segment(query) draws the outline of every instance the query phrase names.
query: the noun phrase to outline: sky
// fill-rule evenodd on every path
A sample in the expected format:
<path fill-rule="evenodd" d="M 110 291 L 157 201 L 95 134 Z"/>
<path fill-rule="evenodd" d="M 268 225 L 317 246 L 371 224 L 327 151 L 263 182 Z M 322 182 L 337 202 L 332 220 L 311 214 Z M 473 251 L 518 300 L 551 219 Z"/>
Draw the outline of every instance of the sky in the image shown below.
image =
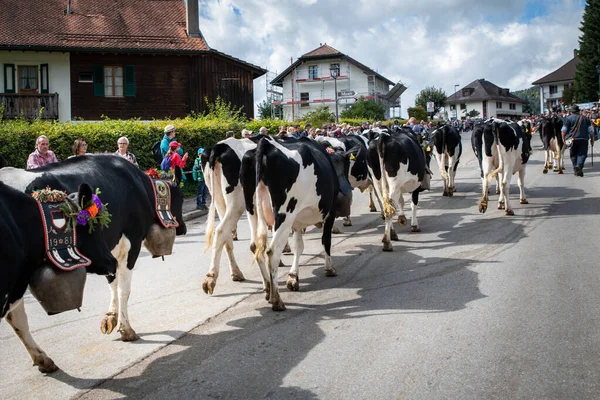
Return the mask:
<path fill-rule="evenodd" d="M 430 86 L 442 89 L 449 97 L 454 91 L 454 85 L 459 85 L 459 89 L 477 79 L 483 78 L 497 85 L 514 91 L 531 87 L 531 83 L 553 71 L 571 60 L 578 43 L 585 0 L 285 0 L 200 0 L 200 29 L 210 47 L 278 74 L 299 57 L 325 43 L 369 67 L 394 82 L 402 81 L 409 89 L 402 95 L 402 116 L 407 117 L 406 109 L 414 105 L 415 96 L 424 88 Z M 264 76 L 254 81 L 254 106 L 266 99 L 266 81 Z"/>

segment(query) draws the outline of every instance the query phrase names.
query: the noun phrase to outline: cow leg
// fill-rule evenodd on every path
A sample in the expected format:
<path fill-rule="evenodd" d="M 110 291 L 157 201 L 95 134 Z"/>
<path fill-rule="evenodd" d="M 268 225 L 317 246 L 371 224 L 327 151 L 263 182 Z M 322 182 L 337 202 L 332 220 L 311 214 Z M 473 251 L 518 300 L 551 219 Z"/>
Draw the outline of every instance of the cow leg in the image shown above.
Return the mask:
<path fill-rule="evenodd" d="M 369 208 L 370 212 L 376 212 L 377 210 L 374 203 L 373 198 L 373 190 L 370 190 L 369 193 Z"/>
<path fill-rule="evenodd" d="M 118 320 L 117 316 L 118 312 L 118 274 L 113 277 L 107 277 L 111 294 L 111 298 L 108 310 L 105 316 L 101 322 L 100 330 L 104 334 L 111 334 L 115 327 L 117 326 Z"/>
<path fill-rule="evenodd" d="M 269 301 L 272 305 L 273 311 L 284 311 L 286 308 L 280 296 L 278 288 L 278 277 L 277 272 L 281 258 L 282 252 L 287 242 L 293 221 L 295 220 L 296 215 L 286 214 L 286 217 L 284 221 L 274 232 L 272 240 L 267 252 L 267 261 L 269 268 L 269 286 L 270 288 Z"/>
<path fill-rule="evenodd" d="M 488 173 L 487 170 L 482 178 L 482 194 L 479 205 L 479 212 L 481 213 L 485 213 L 487 209 L 488 203 L 488 192 L 489 186 Z"/>
<path fill-rule="evenodd" d="M 500 210 L 505 209 L 505 200 L 504 191 L 505 189 L 503 184 L 505 175 L 502 172 L 498 174 L 498 185 L 499 191 L 498 204 L 497 208 Z"/>
<path fill-rule="evenodd" d="M 412 232 L 419 232 L 421 231 L 418 223 L 417 216 L 418 201 L 419 193 L 418 189 L 412 192 L 411 212 L 412 210 L 411 221 L 411 228 Z"/>
<path fill-rule="evenodd" d="M 518 173 L 518 184 L 520 192 L 520 204 L 529 204 L 527 199 L 526 199 L 524 187 L 525 170 L 523 167 Z"/>
<path fill-rule="evenodd" d="M 456 162 L 454 156 L 450 157 L 449 158 L 448 183 L 448 194 L 451 198 L 452 197 L 455 191 L 455 179 L 456 169 L 458 165 L 458 162 Z"/>
<path fill-rule="evenodd" d="M 20 299 L 5 316 L 6 320 L 11 326 L 17 336 L 24 345 L 32 360 L 34 366 L 37 366 L 39 371 L 43 373 L 51 373 L 56 371 L 59 369 L 54 363 L 52 359 L 40 348 L 31 335 L 25 310 L 23 299 Z"/>
<path fill-rule="evenodd" d="M 382 239 L 383 247 L 383 251 L 385 252 L 389 252 L 393 251 L 393 247 L 392 247 L 390 239 L 391 237 L 391 231 L 393 227 L 392 219 L 387 217 L 386 216 L 385 221 L 384 234 Z M 397 234 L 396 236 L 396 241 L 397 239 Z"/>
<path fill-rule="evenodd" d="M 505 166 L 505 171 L 503 174 L 502 179 L 501 192 L 501 196 L 504 200 L 505 206 L 505 215 L 514 215 L 514 211 L 511 208 L 509 202 L 510 182 L 513 172 L 512 165 L 508 165 L 510 166 Z"/>
<path fill-rule="evenodd" d="M 238 241 L 237 226 L 237 224 L 236 224 L 231 233 L 232 240 L 234 241 Z"/>
<path fill-rule="evenodd" d="M 322 237 L 322 243 L 324 250 L 325 271 L 326 277 L 332 277 L 337 276 L 337 272 L 333 266 L 331 258 L 331 230 L 334 223 L 335 219 L 334 215 L 329 215 L 324 222 L 324 227 Z"/>
<path fill-rule="evenodd" d="M 550 155 L 549 154 L 549 150 L 547 150 L 543 153 L 545 154 L 545 158 L 543 170 L 542 172 L 545 174 L 547 174 L 549 167 L 548 168 L 548 163 Z"/>
<path fill-rule="evenodd" d="M 400 214 L 397 221 L 400 226 L 403 226 L 407 224 L 407 220 L 405 215 L 404 206 L 404 201 L 403 194 L 400 194 L 399 196 L 398 207 L 399 205 Z"/>
<path fill-rule="evenodd" d="M 297 230 L 293 233 L 295 245 L 295 251 L 292 266 L 288 274 L 288 278 L 286 284 L 287 288 L 291 291 L 299 291 L 299 261 L 304 249 L 303 239 L 303 235 L 301 230 Z"/>
<path fill-rule="evenodd" d="M 350 216 L 347 216 L 343 218 L 343 226 L 352 226 L 352 222 L 350 218 Z"/>

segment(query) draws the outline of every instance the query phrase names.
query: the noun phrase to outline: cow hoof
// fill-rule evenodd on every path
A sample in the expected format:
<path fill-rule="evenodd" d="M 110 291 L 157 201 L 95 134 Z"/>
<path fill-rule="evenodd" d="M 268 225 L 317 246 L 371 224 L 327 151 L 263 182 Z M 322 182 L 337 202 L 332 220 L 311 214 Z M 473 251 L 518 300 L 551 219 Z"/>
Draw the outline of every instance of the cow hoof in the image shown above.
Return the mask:
<path fill-rule="evenodd" d="M 231 277 L 233 282 L 240 282 L 245 281 L 245 278 L 242 272 L 241 271 L 237 271 L 237 272 L 232 273 Z"/>
<path fill-rule="evenodd" d="M 100 329 L 103 334 L 111 334 L 116 326 L 117 326 L 117 317 L 116 313 L 109 312 L 109 314 L 108 312 L 102 321 L 101 320 L 101 325 Z"/>
<path fill-rule="evenodd" d="M 272 310 L 275 311 L 285 311 L 286 309 L 285 305 L 284 304 L 281 299 L 277 302 L 272 304 Z"/>
<path fill-rule="evenodd" d="M 505 209 L 505 207 L 504 202 L 499 202 L 497 208 L 500 210 Z"/>
<path fill-rule="evenodd" d="M 446 197 L 449 195 L 447 191 L 445 189 L 443 192 L 443 196 Z"/>
<path fill-rule="evenodd" d="M 331 267 L 331 269 L 326 269 L 325 272 L 326 277 L 333 277 L 337 276 L 337 270 L 336 272 L 335 268 Z"/>
<path fill-rule="evenodd" d="M 528 200 L 526 199 L 521 199 L 520 202 L 520 204 L 529 204 Z"/>
<path fill-rule="evenodd" d="M 421 230 L 419 226 L 417 225 L 412 225 L 411 229 L 413 233 L 414 232 L 421 232 Z"/>
<path fill-rule="evenodd" d="M 399 239 L 397 234 L 395 230 L 393 229 L 391 229 L 390 232 L 390 239 L 394 241 L 398 241 Z"/>
<path fill-rule="evenodd" d="M 385 252 L 389 252 L 393 251 L 393 248 L 390 242 L 388 241 L 383 241 L 383 251 Z"/>
<path fill-rule="evenodd" d="M 341 232 L 339 228 L 338 227 L 334 225 L 332 229 L 332 234 L 340 234 Z"/>
<path fill-rule="evenodd" d="M 232 240 L 234 241 L 238 241 L 238 239 L 237 232 L 236 234 L 232 234 Z"/>
<path fill-rule="evenodd" d="M 449 189 L 448 194 L 449 197 L 453 197 L 453 190 Z"/>
<path fill-rule="evenodd" d="M 500 189 L 498 188 L 496 188 L 495 194 L 500 194 Z"/>
<path fill-rule="evenodd" d="M 216 283 L 215 279 L 212 277 L 206 277 L 202 284 L 202 288 L 205 293 L 208 294 L 212 295 L 213 294 Z"/>
<path fill-rule="evenodd" d="M 479 212 L 481 213 L 485 213 L 487 209 L 487 204 L 480 203 L 479 206 Z"/>
<path fill-rule="evenodd" d="M 508 209 L 506 210 L 505 211 L 505 215 L 508 216 L 514 216 L 514 211 L 512 209 Z"/>
<path fill-rule="evenodd" d="M 39 372 L 46 373 L 51 373 L 55 372 L 60 369 L 55 365 L 55 364 L 52 359 L 46 356 L 43 356 L 39 357 L 35 360 L 33 365 L 38 367 Z"/>
<path fill-rule="evenodd" d="M 370 212 L 377 212 L 377 210 L 374 206 L 369 208 Z"/>
<path fill-rule="evenodd" d="M 140 338 L 138 334 L 132 329 L 130 329 L 125 331 L 125 330 L 120 332 L 121 334 L 121 340 L 124 342 L 130 342 L 139 340 Z"/>
<path fill-rule="evenodd" d="M 319 222 L 314 225 L 314 226 L 319 229 L 321 229 L 323 227 L 323 223 L 321 222 Z"/>
<path fill-rule="evenodd" d="M 256 250 L 256 245 L 255 243 L 251 243 L 250 248 L 251 253 L 254 254 Z"/>
<path fill-rule="evenodd" d="M 265 300 L 269 301 L 270 299 L 270 287 L 267 283 L 267 285 L 263 287 L 263 291 L 265 294 Z"/>
<path fill-rule="evenodd" d="M 286 242 L 286 244 L 283 250 L 283 253 L 291 253 L 291 249 L 288 242 L 287 244 Z"/>
<path fill-rule="evenodd" d="M 558 174 L 564 174 L 564 170 L 563 169 L 559 169 L 561 170 L 558 170 Z"/>
<path fill-rule="evenodd" d="M 352 223 L 350 219 L 345 220 L 347 219 L 345 219 L 343 222 L 343 226 L 350 227 L 348 226 L 352 226 Z"/>
<path fill-rule="evenodd" d="M 404 215 L 400 215 L 397 220 L 399 225 L 402 226 L 406 225 L 407 224 L 407 220 L 405 216 Z"/>
<path fill-rule="evenodd" d="M 286 285 L 289 291 L 299 291 L 299 281 L 298 276 L 299 275 L 290 273 L 286 282 Z"/>
<path fill-rule="evenodd" d="M 548 169 L 546 168 L 543 169 L 543 174 L 547 174 L 548 173 Z"/>

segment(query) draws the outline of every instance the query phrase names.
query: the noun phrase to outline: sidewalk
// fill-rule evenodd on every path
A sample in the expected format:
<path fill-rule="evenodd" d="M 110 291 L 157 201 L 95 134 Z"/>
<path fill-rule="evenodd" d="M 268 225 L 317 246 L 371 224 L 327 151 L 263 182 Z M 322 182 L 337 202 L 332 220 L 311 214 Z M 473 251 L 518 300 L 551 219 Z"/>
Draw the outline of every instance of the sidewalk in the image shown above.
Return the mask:
<path fill-rule="evenodd" d="M 209 210 L 196 210 L 196 196 L 184 198 L 183 207 L 183 218 L 184 222 L 198 218 L 207 214 Z M 210 202 L 207 202 L 207 208 L 210 204 Z"/>

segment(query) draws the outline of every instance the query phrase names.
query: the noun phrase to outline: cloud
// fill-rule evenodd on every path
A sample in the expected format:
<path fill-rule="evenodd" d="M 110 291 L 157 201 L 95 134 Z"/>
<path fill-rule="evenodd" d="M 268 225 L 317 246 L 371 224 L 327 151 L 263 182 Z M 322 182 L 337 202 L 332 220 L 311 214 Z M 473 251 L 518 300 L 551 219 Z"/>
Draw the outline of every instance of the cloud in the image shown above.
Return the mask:
<path fill-rule="evenodd" d="M 401 0 L 256 0 L 200 0 L 200 28 L 210 47 L 275 72 L 281 72 L 294 60 L 325 42 L 331 46 L 375 70 L 392 81 L 403 81 L 409 88 L 402 96 L 402 115 L 406 117 L 406 108 L 414 105 L 414 97 L 426 86 L 436 86 L 451 95 L 455 84 L 465 85 L 476 79 L 484 78 L 500 86 L 516 90 L 530 87 L 533 81 L 549 73 L 569 61 L 577 47 L 584 0 L 510 0 L 496 1 L 474 0 L 423 0 L 416 2 Z M 255 80 L 255 104 L 266 98 L 265 77 Z"/>

